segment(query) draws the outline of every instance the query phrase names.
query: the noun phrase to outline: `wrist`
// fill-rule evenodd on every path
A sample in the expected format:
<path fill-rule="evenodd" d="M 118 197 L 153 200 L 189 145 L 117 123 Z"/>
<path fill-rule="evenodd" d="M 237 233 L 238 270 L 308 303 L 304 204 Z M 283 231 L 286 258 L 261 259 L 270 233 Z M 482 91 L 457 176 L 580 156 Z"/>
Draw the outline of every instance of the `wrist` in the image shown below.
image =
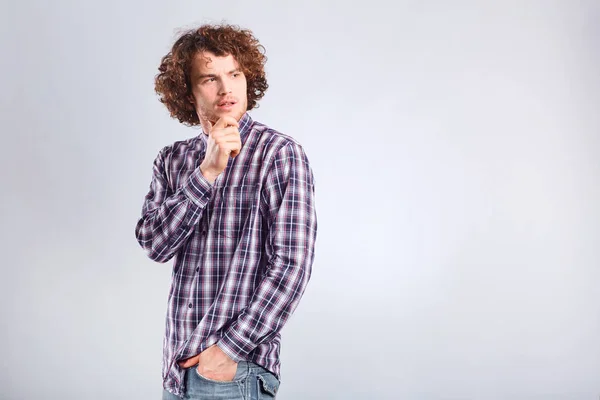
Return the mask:
<path fill-rule="evenodd" d="M 220 173 L 217 173 L 212 170 L 201 165 L 200 167 L 200 171 L 201 171 L 203 176 L 211 185 L 213 184 Z"/>

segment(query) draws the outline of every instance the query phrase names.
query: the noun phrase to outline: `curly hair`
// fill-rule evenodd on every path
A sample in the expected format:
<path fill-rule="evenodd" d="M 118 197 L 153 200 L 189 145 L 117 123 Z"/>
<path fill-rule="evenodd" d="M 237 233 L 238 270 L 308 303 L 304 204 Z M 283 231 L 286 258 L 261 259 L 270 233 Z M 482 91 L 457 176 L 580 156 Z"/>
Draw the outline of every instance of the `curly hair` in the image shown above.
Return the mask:
<path fill-rule="evenodd" d="M 234 25 L 223 24 L 221 25 L 203 25 L 196 29 L 186 31 L 176 40 L 170 52 L 162 58 L 159 71 L 155 78 L 155 91 L 160 97 L 160 102 L 165 104 L 171 116 L 187 126 L 199 125 L 200 123 L 194 104 L 189 100 L 191 95 L 190 68 L 193 59 L 198 52 L 209 51 L 220 57 L 232 55 L 238 63 L 247 80 L 248 111 L 259 106 L 257 102 L 263 97 L 268 87 L 264 67 L 267 60 L 264 47 L 260 44 L 251 31 Z"/>

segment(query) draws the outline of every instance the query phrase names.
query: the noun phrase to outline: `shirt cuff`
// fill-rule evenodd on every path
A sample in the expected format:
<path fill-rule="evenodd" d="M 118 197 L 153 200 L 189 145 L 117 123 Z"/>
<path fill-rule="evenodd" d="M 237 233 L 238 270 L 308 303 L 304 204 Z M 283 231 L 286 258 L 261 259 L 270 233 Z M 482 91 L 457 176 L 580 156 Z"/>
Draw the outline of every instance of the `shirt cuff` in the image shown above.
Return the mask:
<path fill-rule="evenodd" d="M 203 208 L 207 204 L 210 199 L 212 190 L 212 185 L 204 177 L 201 171 L 199 166 L 189 175 L 188 181 L 184 184 L 182 188 L 183 192 L 192 202 L 198 206 Z"/>
<path fill-rule="evenodd" d="M 217 345 L 223 352 L 236 362 L 239 362 L 246 359 L 248 354 L 256 347 L 253 343 L 248 340 L 243 338 L 231 330 L 226 332 Z"/>

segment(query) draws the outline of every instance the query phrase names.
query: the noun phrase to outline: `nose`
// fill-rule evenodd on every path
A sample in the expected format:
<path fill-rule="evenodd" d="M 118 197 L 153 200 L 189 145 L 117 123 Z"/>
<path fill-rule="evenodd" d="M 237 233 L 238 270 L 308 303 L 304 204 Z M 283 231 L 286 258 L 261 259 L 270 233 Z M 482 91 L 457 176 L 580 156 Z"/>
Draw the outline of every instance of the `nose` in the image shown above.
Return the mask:
<path fill-rule="evenodd" d="M 228 94 L 232 92 L 229 82 L 223 81 L 221 85 L 220 92 L 220 94 L 224 95 Z"/>

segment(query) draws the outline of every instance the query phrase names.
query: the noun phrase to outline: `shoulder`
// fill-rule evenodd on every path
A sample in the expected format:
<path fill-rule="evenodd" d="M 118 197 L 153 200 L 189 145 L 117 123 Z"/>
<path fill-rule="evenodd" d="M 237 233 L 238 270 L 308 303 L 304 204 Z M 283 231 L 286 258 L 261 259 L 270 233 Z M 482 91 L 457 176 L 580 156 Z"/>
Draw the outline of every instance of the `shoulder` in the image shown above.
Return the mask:
<path fill-rule="evenodd" d="M 190 138 L 177 141 L 169 145 L 164 146 L 159 152 L 158 157 L 162 158 L 165 161 L 169 161 L 190 155 L 199 151 L 203 148 L 205 144 L 205 140 L 201 139 L 202 132 L 198 135 Z"/>
<path fill-rule="evenodd" d="M 257 121 L 253 121 L 253 130 L 258 133 L 257 142 L 262 149 L 264 155 L 269 154 L 274 156 L 293 153 L 305 156 L 303 147 L 297 139 L 291 135 L 283 133 L 277 129 L 270 127 L 263 123 Z"/>
<path fill-rule="evenodd" d="M 254 126 L 255 132 L 259 133 L 257 141 L 262 155 L 262 166 L 267 176 L 279 176 L 279 179 L 288 179 L 280 177 L 287 177 L 292 178 L 297 182 L 305 182 L 311 185 L 313 184 L 313 176 L 312 169 L 305 151 L 303 147 L 297 139 L 289 134 L 285 134 L 278 130 L 256 121 Z"/>

